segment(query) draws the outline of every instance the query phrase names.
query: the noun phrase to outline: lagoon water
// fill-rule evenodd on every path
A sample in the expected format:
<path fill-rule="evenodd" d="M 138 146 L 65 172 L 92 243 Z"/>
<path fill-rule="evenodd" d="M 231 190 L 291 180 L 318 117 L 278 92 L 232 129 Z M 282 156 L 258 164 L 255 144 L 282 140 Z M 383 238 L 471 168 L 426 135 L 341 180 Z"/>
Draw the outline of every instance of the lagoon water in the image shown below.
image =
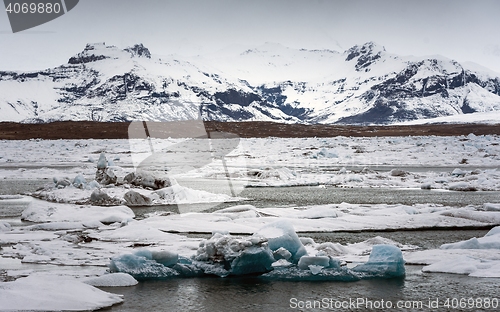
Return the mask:
<path fill-rule="evenodd" d="M 382 280 L 378 279 L 353 282 L 299 282 L 268 280 L 257 277 L 242 277 L 220 278 L 216 277 L 192 278 L 175 278 L 159 281 L 145 281 L 131 287 L 111 287 L 101 289 L 111 292 L 124 295 L 125 302 L 108 310 L 113 311 L 300 311 L 314 311 L 337 310 L 334 305 L 355 301 L 357 305 L 342 310 L 364 310 L 369 302 L 380 305 L 384 300 L 385 308 L 378 309 L 386 311 L 388 302 L 395 308 L 398 301 L 407 300 L 403 304 L 412 305 L 403 310 L 410 311 L 450 310 L 457 311 L 476 311 L 481 309 L 467 307 L 454 309 L 444 307 L 447 298 L 467 299 L 488 298 L 499 298 L 500 278 L 475 278 L 459 275 L 432 273 L 421 273 L 421 266 L 406 266 L 407 276 L 403 279 Z M 459 206 L 497 201 L 500 196 L 500 192 L 447 192 L 441 191 L 363 188 L 354 189 L 306 187 L 283 187 L 279 188 L 247 188 L 239 196 L 249 198 L 249 203 L 259 207 L 279 207 L 324 204 L 347 202 L 354 203 L 401 203 L 405 204 L 430 203 Z M 482 230 L 465 230 L 463 231 L 418 231 L 343 233 L 308 233 L 301 236 L 313 237 L 316 242 L 327 241 L 339 242 L 343 244 L 359 242 L 378 235 L 389 238 L 402 243 L 418 245 L 425 249 L 438 247 L 443 243 L 483 236 L 488 231 Z M 0 219 L 7 220 L 15 225 L 22 225 L 18 217 L 26 206 L 26 202 L 4 205 L 0 199 Z M 32 191 L 47 181 L 31 182 L 27 185 L 23 183 L 3 180 L 0 189 L 9 195 Z M 152 208 L 133 208 L 139 218 L 153 210 L 176 210 L 172 205 Z M 434 303 L 439 300 L 439 309 L 429 308 L 429 299 Z M 233 205 L 233 203 L 210 208 L 213 210 Z M 316 308 L 307 309 L 307 304 L 316 304 Z"/>
<path fill-rule="evenodd" d="M 374 280 L 366 280 L 354 282 L 307 282 L 269 281 L 257 277 L 235 278 L 208 278 L 174 279 L 163 281 L 146 281 L 132 287 L 102 289 L 125 296 L 125 302 L 110 309 L 110 311 L 196 311 L 326 311 L 330 310 L 343 311 L 365 311 L 370 300 L 375 306 L 383 301 L 386 308 L 372 310 L 388 311 L 388 301 L 392 304 L 395 311 L 481 311 L 477 308 L 453 309 L 444 307 L 446 299 L 461 298 L 498 298 L 499 278 L 480 279 L 457 275 L 433 273 L 422 273 L 419 266 L 406 266 L 407 274 L 404 279 Z M 347 309 L 335 309 L 335 304 L 352 301 L 362 304 L 354 307 L 350 305 Z M 439 309 L 429 308 L 429 300 L 435 301 L 439 299 Z M 315 309 L 307 309 L 305 305 L 315 301 L 319 301 Z M 405 309 L 395 309 L 399 301 L 409 306 Z M 490 308 L 485 310 L 493 311 L 498 310 Z M 302 303 L 305 308 L 299 308 Z"/>

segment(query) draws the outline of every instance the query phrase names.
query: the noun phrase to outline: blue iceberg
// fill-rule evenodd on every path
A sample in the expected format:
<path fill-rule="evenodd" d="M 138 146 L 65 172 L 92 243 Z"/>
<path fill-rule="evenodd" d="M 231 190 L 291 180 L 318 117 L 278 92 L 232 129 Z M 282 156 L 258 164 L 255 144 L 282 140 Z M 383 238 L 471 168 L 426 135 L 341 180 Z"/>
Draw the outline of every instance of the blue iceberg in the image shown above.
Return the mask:
<path fill-rule="evenodd" d="M 404 258 L 401 251 L 398 247 L 391 245 L 374 245 L 371 253 L 368 262 L 357 266 L 352 269 L 354 271 L 363 274 L 366 278 L 379 277 L 388 278 L 405 276 Z"/>
<path fill-rule="evenodd" d="M 373 278 L 396 278 L 405 276 L 404 260 L 400 249 L 391 245 L 374 245 L 368 261 L 351 269 L 341 265 L 339 260 L 321 252 L 313 256 L 308 254 L 294 230 L 292 225 L 284 221 L 280 221 L 275 223 L 267 225 L 252 236 L 243 238 L 221 233 L 215 233 L 212 237 L 201 242 L 196 254 L 188 258 L 169 251 L 152 251 L 145 249 L 139 250 L 133 253 L 112 258 L 109 267 L 110 271 L 128 273 L 138 280 L 151 279 L 162 279 L 176 277 L 192 277 L 210 275 L 222 277 L 234 275 L 241 275 L 258 274 L 263 278 L 293 280 L 312 280 L 351 281 Z"/>
<path fill-rule="evenodd" d="M 142 255 L 137 253 L 135 254 L 127 254 L 112 258 L 109 267 L 110 272 L 113 273 L 120 272 L 129 274 L 138 280 L 155 279 L 159 279 L 168 278 L 180 275 L 180 273 L 174 269 L 167 267 L 162 264 L 157 262 Z"/>
<path fill-rule="evenodd" d="M 281 248 L 285 249 L 291 253 L 291 262 L 298 263 L 299 259 L 307 254 L 306 250 L 295 231 L 292 224 L 290 222 L 282 220 L 280 221 L 274 222 L 263 227 L 254 234 L 254 236 L 261 236 L 267 239 L 269 248 L 274 252 L 278 251 Z"/>

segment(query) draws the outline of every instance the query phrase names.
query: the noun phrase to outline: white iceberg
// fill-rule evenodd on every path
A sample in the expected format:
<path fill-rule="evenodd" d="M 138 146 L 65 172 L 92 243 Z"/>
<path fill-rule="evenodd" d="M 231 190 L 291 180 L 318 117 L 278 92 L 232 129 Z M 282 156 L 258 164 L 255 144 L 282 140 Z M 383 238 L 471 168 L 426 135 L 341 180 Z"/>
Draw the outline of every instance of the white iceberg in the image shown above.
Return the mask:
<path fill-rule="evenodd" d="M 111 306 L 123 301 L 122 296 L 106 292 L 77 280 L 70 278 L 54 276 L 32 275 L 27 277 L 18 279 L 12 282 L 5 282 L 0 284 L 0 311 L 40 311 L 95 310 Z"/>
<path fill-rule="evenodd" d="M 139 283 L 138 281 L 130 275 L 125 273 L 112 273 L 110 274 L 105 274 L 101 276 L 84 279 L 83 282 L 90 285 L 98 287 L 118 287 L 133 286 Z"/>

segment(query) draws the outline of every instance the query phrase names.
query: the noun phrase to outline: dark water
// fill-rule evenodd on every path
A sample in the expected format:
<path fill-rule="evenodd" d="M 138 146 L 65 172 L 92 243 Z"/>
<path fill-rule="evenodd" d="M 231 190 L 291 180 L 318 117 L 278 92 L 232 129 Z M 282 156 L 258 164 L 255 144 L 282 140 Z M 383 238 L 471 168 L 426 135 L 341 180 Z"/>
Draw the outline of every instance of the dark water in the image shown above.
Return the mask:
<path fill-rule="evenodd" d="M 333 187 L 321 188 L 310 186 L 301 186 L 299 187 L 274 187 L 246 188 L 237 196 L 249 199 L 247 201 L 224 203 L 213 206 L 213 204 L 203 204 L 183 205 L 182 208 L 186 210 L 191 206 L 192 211 L 203 211 L 210 212 L 240 204 L 250 204 L 259 208 L 301 206 L 331 204 L 339 204 L 343 202 L 354 204 L 403 204 L 408 205 L 434 203 L 449 206 L 463 207 L 469 205 L 481 205 L 485 203 L 500 201 L 500 192 L 496 191 L 464 192 L 411 189 L 356 188 L 337 188 Z M 142 218 L 144 214 L 156 211 L 168 211 L 179 214 L 179 208 L 175 205 L 166 205 L 153 207 L 138 207 L 133 209 L 138 218 Z"/>
<path fill-rule="evenodd" d="M 34 180 L 11 180 L 3 179 L 5 180 L 0 179 L 0 195 L 10 195 L 21 194 L 35 191 L 39 188 L 44 186 L 52 181 L 52 179 Z"/>
<path fill-rule="evenodd" d="M 366 280 L 354 282 L 299 282 L 266 280 L 256 277 L 248 278 L 199 278 L 141 282 L 137 286 L 120 288 L 101 288 L 104 290 L 124 295 L 125 302 L 110 309 L 112 311 L 138 311 L 146 309 L 148 311 L 313 311 L 335 310 L 349 311 L 366 310 L 367 300 L 380 302 L 384 300 L 386 307 L 389 300 L 396 311 L 478 311 L 482 309 L 447 309 L 443 307 L 446 298 L 485 298 L 500 297 L 498 290 L 500 286 L 500 278 L 479 279 L 458 275 L 431 273 L 422 273 L 419 266 L 407 266 L 407 276 L 403 279 L 388 279 Z M 334 302 L 350 301 L 364 300 L 365 303 L 350 309 L 335 309 Z M 328 303 L 328 305 L 313 309 L 299 308 L 299 300 L 304 303 L 315 300 L 321 304 Z M 401 304 L 408 304 L 415 308 L 396 309 L 397 301 L 412 300 Z M 434 302 L 437 298 L 440 303 L 439 309 L 428 308 L 430 298 Z M 390 310 L 386 308 L 377 310 L 385 311 Z M 487 309 L 492 312 L 499 309 Z"/>
<path fill-rule="evenodd" d="M 260 207 L 295 205 L 296 206 L 322 204 L 333 204 L 345 202 L 355 204 L 402 204 L 411 205 L 421 203 L 433 203 L 454 206 L 463 206 L 471 204 L 482 204 L 486 202 L 495 202 L 500 200 L 500 192 L 463 192 L 431 190 L 409 189 L 367 188 L 340 188 L 332 187 L 322 188 L 312 186 L 308 187 L 283 187 L 247 188 L 238 196 L 253 199 L 251 204 Z"/>

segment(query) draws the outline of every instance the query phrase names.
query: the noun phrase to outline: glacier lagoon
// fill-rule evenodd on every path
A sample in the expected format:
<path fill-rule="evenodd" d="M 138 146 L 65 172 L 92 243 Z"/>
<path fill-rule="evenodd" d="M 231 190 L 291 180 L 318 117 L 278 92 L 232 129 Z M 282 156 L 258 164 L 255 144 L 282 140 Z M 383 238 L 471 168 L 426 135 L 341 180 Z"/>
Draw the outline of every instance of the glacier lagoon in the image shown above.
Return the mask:
<path fill-rule="evenodd" d="M 445 258 L 459 256 L 475 266 L 474 257 L 495 263 L 499 257 L 494 250 L 439 249 L 440 244 L 483 237 L 486 233 L 474 231 L 436 231 L 436 237 L 454 233 L 433 247 L 423 243 L 436 228 L 487 228 L 497 224 L 498 196 L 495 158 L 490 156 L 488 166 L 477 170 L 473 167 L 462 166 L 459 172 L 453 167 L 427 170 L 424 166 L 412 171 L 410 166 L 397 165 L 403 176 L 391 169 L 374 171 L 332 165 L 330 175 L 311 170 L 307 172 L 295 165 L 295 170 L 300 176 L 289 170 L 274 171 L 253 166 L 249 169 L 265 178 L 252 181 L 254 188 L 245 188 L 239 195 L 242 199 L 237 202 L 214 205 L 203 213 L 174 213 L 175 205 L 156 205 L 147 208 L 139 207 L 130 210 L 80 206 L 70 201 L 81 195 L 77 189 L 65 188 L 44 193 L 47 199 L 56 199 L 60 203 L 52 203 L 23 198 L 3 197 L 0 203 L 5 213 L 2 218 L 2 260 L 13 258 L 23 261 L 3 270 L 2 279 L 9 280 L 29 275 L 31 280 L 40 282 L 39 276 L 72 276 L 79 280 L 94 276 L 103 276 L 111 259 L 141 249 L 174 250 L 182 256 L 193 255 L 203 239 L 200 235 L 218 230 L 244 235 L 248 235 L 265 225 L 284 218 L 292 222 L 309 254 L 321 251 L 334 253 L 351 268 L 367 261 L 373 246 L 388 243 L 401 249 L 407 263 L 404 284 L 417 291 L 414 296 L 401 296 L 420 300 L 419 293 L 430 278 L 444 277 L 441 286 L 456 278 L 456 285 L 474 284 L 478 294 L 488 295 L 471 277 L 436 273 L 415 265 L 424 264 L 431 268 Z M 307 299 L 308 290 L 298 291 L 299 286 L 312 283 L 250 277 L 229 276 L 224 278 L 201 277 L 153 282 L 144 281 L 130 288 L 111 288 L 112 292 L 134 292 L 150 285 L 173 285 L 170 283 L 185 283 L 187 289 L 198 283 L 198 289 L 190 289 L 195 296 L 207 298 L 211 293 L 196 293 L 201 289 L 207 289 L 202 283 L 234 283 L 234 292 L 239 292 L 238 285 L 277 285 L 276 292 L 290 294 L 291 285 L 297 286 L 290 296 L 299 300 L 317 299 L 332 295 L 327 292 L 309 293 Z M 9 194 L 35 190 L 22 183 L 22 179 L 31 176 L 35 178 L 66 175 L 72 178 L 79 172 L 88 177 L 94 165 L 79 164 L 63 168 L 43 166 L 30 170 L 25 166 L 9 162 L 2 169 L 5 174 L 4 183 Z M 386 280 L 372 280 L 347 283 L 316 281 L 317 285 L 355 289 L 360 285 L 371 285 L 372 289 L 385 288 L 387 283 L 401 283 L 401 278 Z M 459 192 L 446 189 L 455 183 L 465 183 L 469 186 L 485 186 L 490 189 L 473 192 Z M 494 153 L 496 138 L 488 138 L 483 142 L 475 143 L 477 149 L 489 148 Z M 359 233 L 347 233 L 343 239 L 338 237 L 341 233 L 323 233 L 327 231 L 362 231 L 363 239 L 350 240 Z M 201 183 L 217 176 L 217 172 L 211 168 L 203 172 Z M 428 179 L 434 179 L 434 190 L 426 190 L 414 187 L 428 183 Z M 250 288 L 246 307 L 255 307 L 256 301 Z M 478 152 L 469 162 L 479 164 L 484 152 Z M 82 218 L 83 212 L 93 210 L 105 213 Z M 196 203 L 183 203 L 181 208 L 197 210 Z M 290 300 L 283 302 L 275 302 L 274 306 L 279 310 L 282 303 L 289 310 Z M 19 215 L 25 210 L 27 219 L 35 222 L 19 221 Z M 124 303 L 112 309 L 127 309 L 127 295 Z M 380 293 L 379 299 L 394 298 L 388 293 Z M 403 139 L 393 144 L 407 145 L 409 139 Z M 339 160 L 331 154 L 319 153 L 332 157 L 321 161 Z M 112 194 L 122 194 L 111 188 L 102 188 Z M 498 282 L 496 277 L 487 278 L 488 284 Z M 404 231 L 426 227 L 426 231 Z M 59 142 L 69 147 L 74 142 Z M 474 272 L 449 272 L 466 275 Z M 412 276 L 418 281 L 411 285 Z M 29 209 L 22 209 L 23 201 Z M 114 220 L 114 225 L 109 223 L 104 220 Z M 52 183 L 49 178 L 42 184 Z M 481 273 L 480 267 L 474 269 Z M 207 300 L 204 305 L 211 306 Z"/>

